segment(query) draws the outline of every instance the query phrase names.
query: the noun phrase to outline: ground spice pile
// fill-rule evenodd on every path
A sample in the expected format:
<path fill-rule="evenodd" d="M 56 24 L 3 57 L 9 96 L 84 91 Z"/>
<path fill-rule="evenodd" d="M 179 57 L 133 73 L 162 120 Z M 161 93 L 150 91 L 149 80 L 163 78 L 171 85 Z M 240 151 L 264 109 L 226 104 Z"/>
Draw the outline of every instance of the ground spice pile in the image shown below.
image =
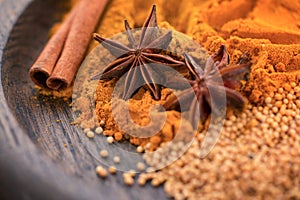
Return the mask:
<path fill-rule="evenodd" d="M 161 27 L 178 30 L 190 36 L 211 53 L 215 52 L 223 43 L 231 56 L 231 63 L 236 63 L 239 57 L 247 51 L 253 63 L 249 79 L 245 84 L 241 92 L 248 98 L 249 104 L 243 113 L 239 115 L 233 114 L 226 119 L 223 130 L 217 144 L 209 155 L 204 159 L 199 159 L 200 145 L 204 137 L 201 127 L 198 131 L 196 138 L 192 145 L 183 156 L 171 165 L 159 171 L 141 174 L 138 178 L 138 183 L 143 186 L 149 179 L 154 187 L 164 183 L 165 192 L 176 199 L 251 199 L 255 198 L 264 199 L 300 199 L 300 82 L 300 12 L 300 3 L 289 0 L 280 1 L 272 0 L 257 0 L 253 1 L 239 0 L 218 1 L 214 0 L 202 2 L 194 0 L 186 2 L 174 0 L 168 1 L 136 1 L 114 0 L 110 5 L 97 31 L 104 36 L 109 37 L 116 33 L 123 31 L 123 22 L 125 18 L 136 27 L 140 27 L 152 4 L 156 3 Z M 167 112 L 167 123 L 158 134 L 150 138 L 143 139 L 126 136 L 113 120 L 110 101 L 115 79 L 107 82 L 101 81 L 97 84 L 96 94 L 92 99 L 97 101 L 95 113 L 83 113 L 80 123 L 81 127 L 94 129 L 102 124 L 104 135 L 113 137 L 115 141 L 128 140 L 142 151 L 153 151 L 159 148 L 162 143 L 172 140 L 176 132 L 181 114 L 175 111 Z M 149 109 L 155 102 L 148 91 L 141 89 L 130 101 L 130 113 L 134 122 L 140 125 L 147 125 L 149 121 Z M 164 158 L 153 159 L 148 157 L 143 157 L 149 166 L 157 166 Z M 165 100 L 170 92 L 168 89 L 163 89 L 161 104 Z M 88 99 L 82 99 L 83 105 L 92 106 Z M 97 121 L 87 120 L 96 114 Z M 84 111 L 90 108 L 78 108 Z M 95 46 L 94 42 L 91 47 Z"/>
<path fill-rule="evenodd" d="M 179 30 L 186 31 L 187 34 L 191 36 L 202 45 L 211 53 L 217 50 L 221 44 L 226 44 L 233 63 L 245 52 L 248 52 L 254 64 L 252 68 L 251 78 L 247 86 L 244 91 L 249 97 L 250 101 L 255 104 L 263 103 L 264 95 L 274 92 L 278 87 L 284 83 L 293 81 L 297 82 L 299 78 L 299 74 L 297 71 L 297 62 L 300 58 L 298 54 L 299 48 L 299 44 L 272 44 L 274 34 L 269 35 L 261 32 L 266 36 L 262 39 L 254 34 L 246 37 L 243 37 L 237 34 L 232 34 L 226 37 L 221 26 L 227 26 L 226 24 L 236 21 L 245 20 L 260 21 L 267 20 L 273 13 L 269 13 L 270 16 L 261 16 L 259 10 L 264 10 L 262 2 L 257 1 L 255 8 L 253 3 L 249 3 L 242 1 L 227 1 L 220 4 L 216 3 L 209 3 L 197 6 L 189 12 L 190 18 L 183 14 L 176 16 L 172 16 L 176 19 L 187 18 L 189 23 L 182 24 L 174 23 L 174 19 L 161 24 L 169 23 Z M 104 19 L 99 29 L 104 35 L 114 34 L 117 30 L 108 28 L 111 23 L 112 18 Z M 103 102 L 97 108 L 99 115 L 99 119 L 103 118 L 111 122 L 112 120 L 101 111 L 101 107 L 105 107 L 102 99 L 110 99 L 104 96 L 108 93 L 103 92 L 98 92 L 97 98 L 101 96 L 98 102 Z M 139 7 L 139 3 L 133 2 L 134 5 L 126 4 L 129 8 L 127 12 L 131 10 L 133 14 L 138 10 L 145 10 L 144 6 Z M 170 16 L 172 12 L 167 9 L 167 11 L 160 9 L 157 16 L 167 20 Z M 115 20 L 113 24 L 117 24 L 122 29 L 123 20 L 118 20 L 120 16 L 127 15 L 118 10 L 116 15 L 118 19 Z M 115 1 L 111 7 L 112 11 L 125 3 L 121 1 Z M 285 31 L 292 32 L 297 29 L 297 25 L 293 26 L 288 25 Z M 134 16 L 133 22 L 138 25 L 141 24 L 139 16 Z M 279 24 L 271 24 L 272 26 L 276 25 L 282 29 L 285 29 L 281 25 L 284 23 L 275 22 Z M 223 14 L 223 7 L 233 8 Z M 295 12 L 290 11 L 288 18 L 295 16 Z M 113 124 L 107 125 L 109 130 L 115 128 Z M 288 8 L 280 8 L 281 12 L 286 13 Z M 255 29 L 250 22 L 248 29 Z M 160 2 L 158 6 L 166 7 L 164 3 Z M 269 25 L 272 21 L 267 21 L 263 24 Z M 103 30 L 107 30 L 112 33 L 103 33 Z M 180 5 L 185 11 L 185 4 Z M 231 16 L 230 12 L 237 13 Z M 275 1 L 273 6 L 278 6 Z M 276 13 L 275 17 L 281 16 Z M 294 20 L 298 20 L 297 15 Z M 102 88 L 100 85 L 98 91 Z M 275 29 L 271 29 L 267 33 Z M 169 29 L 172 26 L 168 25 Z M 222 16 L 229 16 L 223 18 Z M 186 27 L 184 30 L 182 27 Z"/>

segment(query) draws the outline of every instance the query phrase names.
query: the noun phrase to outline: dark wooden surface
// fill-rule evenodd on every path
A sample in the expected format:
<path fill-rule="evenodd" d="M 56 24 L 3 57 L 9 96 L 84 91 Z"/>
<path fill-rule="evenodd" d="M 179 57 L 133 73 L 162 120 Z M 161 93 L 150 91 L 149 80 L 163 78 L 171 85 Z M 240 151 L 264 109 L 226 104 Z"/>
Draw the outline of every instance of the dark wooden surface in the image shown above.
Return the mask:
<path fill-rule="evenodd" d="M 96 141 L 87 140 L 76 126 L 71 125 L 74 115 L 68 104 L 60 100 L 54 101 L 40 96 L 36 99 L 31 98 L 36 94 L 28 75 L 28 70 L 46 42 L 49 30 L 52 25 L 65 10 L 60 1 L 56 0 L 0 0 L 0 72 L 1 76 L 0 101 L 0 199 L 125 199 L 167 199 L 162 188 L 154 188 L 149 185 L 141 187 L 136 184 L 132 187 L 125 186 L 120 171 L 117 176 L 110 176 L 105 180 L 99 179 L 95 174 L 94 167 L 100 163 L 99 158 L 95 155 L 102 145 L 107 145 L 104 138 L 99 137 Z M 61 119 L 61 123 L 56 123 L 57 119 Z M 118 150 L 112 153 L 116 154 Z"/>

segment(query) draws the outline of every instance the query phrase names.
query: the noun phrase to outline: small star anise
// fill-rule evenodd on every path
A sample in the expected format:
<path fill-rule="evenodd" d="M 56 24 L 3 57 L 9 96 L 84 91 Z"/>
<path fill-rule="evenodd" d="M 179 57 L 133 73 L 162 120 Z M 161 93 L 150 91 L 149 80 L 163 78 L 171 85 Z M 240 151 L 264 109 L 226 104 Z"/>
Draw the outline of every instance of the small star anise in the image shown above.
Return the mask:
<path fill-rule="evenodd" d="M 152 69 L 150 63 L 164 65 L 174 67 L 184 65 L 184 63 L 176 60 L 169 56 L 161 54 L 162 50 L 165 50 L 169 45 L 172 39 L 172 30 L 163 35 L 158 37 L 158 30 L 156 15 L 156 7 L 154 4 L 150 15 L 145 22 L 141 30 L 140 42 L 137 44 L 135 40 L 131 29 L 127 21 L 125 19 L 125 27 L 130 46 L 126 46 L 118 42 L 101 37 L 99 34 L 94 34 L 94 39 L 103 45 L 107 49 L 109 50 L 112 55 L 118 57 L 112 63 L 105 67 L 103 71 L 92 77 L 92 79 L 108 80 L 114 78 L 120 78 L 126 73 L 123 93 L 121 94 L 123 99 L 129 99 L 135 91 L 135 85 L 145 80 L 147 87 L 156 100 L 160 99 L 160 94 L 161 90 L 160 85 L 156 84 L 158 78 L 163 78 L 163 73 L 160 73 Z"/>
<path fill-rule="evenodd" d="M 219 91 L 225 90 L 227 102 L 230 106 L 238 109 L 242 109 L 246 103 L 246 99 L 239 93 L 235 90 L 240 86 L 240 81 L 245 78 L 246 74 L 249 72 L 251 64 L 247 59 L 241 59 L 239 63 L 234 65 L 228 65 L 229 61 L 229 57 L 225 47 L 222 45 L 218 52 L 217 52 L 208 58 L 204 69 L 201 68 L 190 55 L 184 54 L 186 65 L 192 78 L 189 82 L 192 88 L 184 89 L 177 97 L 173 95 L 165 102 L 164 106 L 166 110 L 177 109 L 182 106 L 181 110 L 184 111 L 191 108 L 191 114 L 195 117 L 195 111 L 199 108 L 201 122 L 204 122 L 208 117 L 211 112 L 212 106 L 212 101 L 217 101 L 220 99 L 212 99 L 210 91 L 214 91 L 217 96 Z M 221 79 L 221 83 L 217 78 L 219 75 Z M 181 105 L 178 104 L 182 101 Z"/>

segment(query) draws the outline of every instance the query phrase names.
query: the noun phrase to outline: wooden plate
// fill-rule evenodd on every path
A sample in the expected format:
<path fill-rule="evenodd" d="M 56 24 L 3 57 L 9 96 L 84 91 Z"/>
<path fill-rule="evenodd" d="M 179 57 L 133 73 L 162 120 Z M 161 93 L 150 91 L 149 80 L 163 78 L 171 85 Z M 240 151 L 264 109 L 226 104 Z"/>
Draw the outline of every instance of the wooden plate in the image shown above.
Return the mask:
<path fill-rule="evenodd" d="M 0 101 L 0 199 L 125 199 L 167 199 L 162 188 L 153 188 L 148 183 L 145 187 L 141 187 L 136 184 L 132 187 L 125 186 L 120 172 L 115 176 L 110 176 L 105 180 L 98 178 L 95 174 L 94 168 L 98 163 L 88 150 L 89 146 L 82 139 L 82 134 L 77 127 L 70 124 L 73 114 L 67 103 L 58 100 L 54 101 L 42 97 L 32 98 L 36 93 L 28 75 L 28 70 L 47 41 L 48 33 L 50 28 L 66 9 L 62 7 L 61 1 L 53 0 L 34 1 L 30 0 L 0 0 L 0 72 L 1 76 Z M 61 119 L 61 123 L 56 123 L 57 119 Z"/>

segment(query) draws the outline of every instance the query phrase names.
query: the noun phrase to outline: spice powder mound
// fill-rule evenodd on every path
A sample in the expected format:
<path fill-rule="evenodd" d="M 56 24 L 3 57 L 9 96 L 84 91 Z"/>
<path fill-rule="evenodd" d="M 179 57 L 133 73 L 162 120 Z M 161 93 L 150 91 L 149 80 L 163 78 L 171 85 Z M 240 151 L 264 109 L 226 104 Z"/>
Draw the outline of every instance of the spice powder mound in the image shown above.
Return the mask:
<path fill-rule="evenodd" d="M 300 3 L 289 0 L 278 1 L 274 0 L 260 0 L 250 1 L 242 0 L 220 1 L 214 0 L 202 2 L 194 0 L 186 2 L 173 0 L 169 1 L 136 1 L 114 0 L 110 5 L 97 31 L 107 37 L 123 30 L 123 22 L 125 18 L 136 27 L 141 26 L 151 5 L 155 3 L 159 9 L 157 13 L 161 27 L 178 30 L 190 36 L 206 49 L 211 54 L 217 51 L 221 45 L 225 45 L 231 58 L 231 63 L 237 63 L 239 58 L 246 52 L 251 56 L 252 66 L 249 80 L 245 82 L 241 92 L 249 101 L 245 111 L 238 115 L 232 113 L 225 121 L 224 128 L 218 141 L 214 148 L 206 158 L 199 159 L 200 146 L 204 138 L 203 129 L 199 128 L 196 138 L 189 149 L 174 163 L 159 171 L 141 174 L 138 182 L 142 185 L 149 179 L 154 187 L 164 183 L 166 194 L 177 199 L 251 199 L 255 198 L 266 199 L 300 199 L 300 81 Z M 153 151 L 159 148 L 162 143 L 172 140 L 177 130 L 180 118 L 180 113 L 176 111 L 167 111 L 167 122 L 160 133 L 150 138 L 140 139 L 126 136 L 113 120 L 110 101 L 115 80 L 100 81 L 97 87 L 96 96 L 96 114 L 99 121 L 105 120 L 104 135 L 113 136 L 116 141 L 128 139 L 132 144 L 142 147 L 148 151 Z M 147 125 L 150 119 L 148 113 L 151 106 L 156 103 L 148 91 L 141 89 L 129 102 L 130 115 L 135 123 L 141 125 Z M 170 92 L 168 89 L 162 89 L 160 103 L 164 103 Z M 154 163 L 151 158 L 143 157 L 148 165 L 156 166 L 162 160 L 158 158 Z M 91 48 L 97 44 L 92 41 Z M 91 123 L 85 126 L 96 126 Z"/>

